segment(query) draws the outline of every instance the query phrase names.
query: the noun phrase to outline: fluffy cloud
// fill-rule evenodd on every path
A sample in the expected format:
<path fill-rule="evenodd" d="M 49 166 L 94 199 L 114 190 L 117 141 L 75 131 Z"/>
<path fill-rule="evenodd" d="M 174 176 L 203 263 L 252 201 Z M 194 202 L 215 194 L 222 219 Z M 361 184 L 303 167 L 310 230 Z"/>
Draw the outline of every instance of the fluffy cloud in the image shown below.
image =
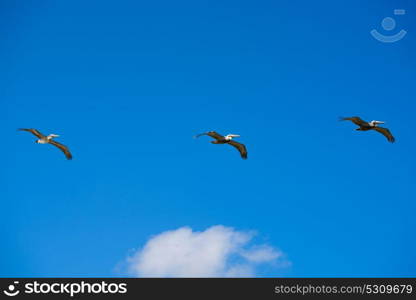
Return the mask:
<path fill-rule="evenodd" d="M 163 232 L 149 239 L 144 247 L 128 258 L 129 269 L 134 276 L 143 277 L 248 277 L 255 276 L 255 268 L 262 263 L 272 263 L 281 258 L 283 253 L 267 245 L 250 245 L 254 234 L 250 232 L 235 231 L 233 228 L 217 225 L 200 232 L 194 231 L 188 227 L 183 227 L 175 230 Z"/>

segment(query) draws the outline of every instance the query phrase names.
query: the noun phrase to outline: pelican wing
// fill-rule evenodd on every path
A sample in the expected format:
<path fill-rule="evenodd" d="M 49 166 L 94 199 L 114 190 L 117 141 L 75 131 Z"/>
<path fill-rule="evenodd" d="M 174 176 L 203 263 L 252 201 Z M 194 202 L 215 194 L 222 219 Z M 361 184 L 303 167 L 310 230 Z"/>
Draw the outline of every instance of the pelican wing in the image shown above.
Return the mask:
<path fill-rule="evenodd" d="M 345 120 L 351 121 L 355 124 L 359 126 L 368 126 L 368 122 L 367 122 L 363 120 L 359 117 L 355 116 L 356 117 L 341 117 L 340 120 L 343 121 L 347 121 Z"/>
<path fill-rule="evenodd" d="M 395 139 L 389 130 L 389 129 L 382 127 L 374 127 L 373 129 L 382 134 L 386 137 L 388 141 L 393 143 L 394 141 L 395 143 Z"/>
<path fill-rule="evenodd" d="M 35 129 L 31 129 L 21 128 L 18 130 L 22 131 L 26 131 L 31 133 L 40 139 L 45 137 L 44 135 L 37 130 Z"/>
<path fill-rule="evenodd" d="M 55 146 L 61 150 L 65 155 L 68 160 L 70 160 L 72 159 L 72 155 L 69 150 L 68 147 L 53 140 L 50 140 L 49 142 L 50 144 Z"/>
<path fill-rule="evenodd" d="M 208 132 L 199 134 L 195 136 L 196 138 L 204 135 L 207 135 L 217 140 L 221 140 L 224 139 L 224 136 L 214 131 L 210 131 Z"/>
<path fill-rule="evenodd" d="M 242 144 L 233 140 L 232 140 L 228 142 L 228 144 L 234 147 L 240 152 L 241 156 L 243 159 L 247 159 L 247 150 L 244 144 Z"/>

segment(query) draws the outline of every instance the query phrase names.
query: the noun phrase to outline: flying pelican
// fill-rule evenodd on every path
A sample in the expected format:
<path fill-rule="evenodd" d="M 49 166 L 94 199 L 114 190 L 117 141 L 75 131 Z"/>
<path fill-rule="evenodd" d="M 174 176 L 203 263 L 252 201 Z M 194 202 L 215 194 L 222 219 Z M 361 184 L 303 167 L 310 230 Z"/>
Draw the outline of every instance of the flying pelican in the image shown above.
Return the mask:
<path fill-rule="evenodd" d="M 21 128 L 18 130 L 22 131 L 26 131 L 31 133 L 37 137 L 36 143 L 41 144 L 50 144 L 57 147 L 58 148 L 63 152 L 68 160 L 72 160 L 72 156 L 68 148 L 64 145 L 57 142 L 53 140 L 53 138 L 58 137 L 59 137 L 59 135 L 53 134 L 46 136 L 41 133 L 37 130 L 35 129 L 31 129 Z"/>
<path fill-rule="evenodd" d="M 245 145 L 232 140 L 232 139 L 236 137 L 240 137 L 240 135 L 233 134 L 229 134 L 225 136 L 222 135 L 214 131 L 210 131 L 208 132 L 199 134 L 194 137 L 197 138 L 204 135 L 207 135 L 215 139 L 214 141 L 211 141 L 211 143 L 216 144 L 228 144 L 234 147 L 239 151 L 241 156 L 243 159 L 247 159 L 247 151 Z"/>
<path fill-rule="evenodd" d="M 341 122 L 346 120 L 351 121 L 360 127 L 355 130 L 362 131 L 374 130 L 382 134 L 386 137 L 389 142 L 395 142 L 395 139 L 389 130 L 389 129 L 382 127 L 377 126 L 380 124 L 384 124 L 386 122 L 378 121 L 374 120 L 370 122 L 367 122 L 363 120 L 359 117 L 355 116 L 356 117 L 344 117 L 340 118 Z"/>

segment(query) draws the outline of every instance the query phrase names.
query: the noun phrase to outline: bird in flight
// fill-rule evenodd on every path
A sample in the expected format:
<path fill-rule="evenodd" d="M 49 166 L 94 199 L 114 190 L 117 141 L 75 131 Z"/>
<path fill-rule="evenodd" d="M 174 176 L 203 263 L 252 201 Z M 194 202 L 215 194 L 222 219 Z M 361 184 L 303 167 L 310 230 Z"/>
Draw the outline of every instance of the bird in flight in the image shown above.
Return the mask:
<path fill-rule="evenodd" d="M 72 155 L 69 150 L 68 147 L 53 140 L 53 138 L 57 137 L 60 135 L 52 134 L 46 136 L 41 133 L 37 130 L 35 129 L 31 129 L 21 128 L 18 130 L 22 131 L 26 131 L 31 133 L 37 137 L 36 143 L 41 144 L 50 144 L 57 147 L 58 148 L 63 152 L 68 160 L 72 160 Z"/>
<path fill-rule="evenodd" d="M 344 117 L 340 118 L 340 121 L 350 121 L 359 126 L 360 127 L 355 130 L 362 131 L 374 130 L 382 134 L 386 137 L 389 142 L 395 142 L 395 138 L 387 128 L 377 126 L 380 124 L 384 124 L 386 122 L 378 121 L 374 120 L 370 122 L 366 122 L 359 117 L 354 116 L 356 117 Z"/>
<path fill-rule="evenodd" d="M 231 134 L 224 136 L 214 131 L 210 131 L 208 132 L 199 134 L 194 137 L 197 138 L 204 135 L 210 136 L 216 140 L 212 141 L 211 142 L 211 143 L 216 144 L 228 144 L 234 147 L 239 151 L 241 156 L 243 159 L 247 159 L 247 151 L 245 145 L 237 142 L 232 139 L 241 135 Z"/>

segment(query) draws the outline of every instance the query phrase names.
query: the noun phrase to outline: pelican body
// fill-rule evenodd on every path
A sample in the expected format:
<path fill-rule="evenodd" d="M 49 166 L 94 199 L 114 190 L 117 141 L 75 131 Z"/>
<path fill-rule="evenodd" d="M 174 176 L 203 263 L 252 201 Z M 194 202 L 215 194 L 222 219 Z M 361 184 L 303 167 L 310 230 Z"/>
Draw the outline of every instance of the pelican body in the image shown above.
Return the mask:
<path fill-rule="evenodd" d="M 51 140 L 56 137 L 58 137 L 60 136 L 55 134 L 51 134 L 47 136 L 44 136 L 35 141 L 36 143 L 41 144 L 46 144 L 50 143 Z"/>
<path fill-rule="evenodd" d="M 226 144 L 231 142 L 234 137 L 240 137 L 240 135 L 233 134 L 229 134 L 227 135 L 222 137 L 222 138 L 211 141 L 211 143 L 216 144 Z"/>
<path fill-rule="evenodd" d="M 215 144 L 227 144 L 232 146 L 236 148 L 240 153 L 242 159 L 247 159 L 247 151 L 245 145 L 237 142 L 232 139 L 241 135 L 231 134 L 229 134 L 224 136 L 214 131 L 210 131 L 208 132 L 199 134 L 194 137 L 200 137 L 198 136 L 206 135 L 211 137 L 215 139 L 210 143 Z"/>
<path fill-rule="evenodd" d="M 367 122 L 363 120 L 359 117 L 355 116 L 356 117 L 343 117 L 339 119 L 342 121 L 350 121 L 360 127 L 356 128 L 357 131 L 366 131 L 373 130 L 378 132 L 382 134 L 386 137 L 388 141 L 392 143 L 396 141 L 394 137 L 389 130 L 389 129 L 382 127 L 378 126 L 379 124 L 383 124 L 386 122 L 374 120 L 369 122 Z"/>
<path fill-rule="evenodd" d="M 366 131 L 371 130 L 378 126 L 380 124 L 384 124 L 385 122 L 373 120 L 373 121 L 366 123 L 360 123 L 359 128 L 358 128 L 355 130 L 362 131 Z"/>
<path fill-rule="evenodd" d="M 62 151 L 68 160 L 72 160 L 72 155 L 69 150 L 66 146 L 53 140 L 55 137 L 59 137 L 59 135 L 54 134 L 50 134 L 46 136 L 37 130 L 32 128 L 21 128 L 18 130 L 29 132 L 36 136 L 38 138 L 35 142 L 35 143 L 40 144 L 50 144 L 56 147 Z"/>

